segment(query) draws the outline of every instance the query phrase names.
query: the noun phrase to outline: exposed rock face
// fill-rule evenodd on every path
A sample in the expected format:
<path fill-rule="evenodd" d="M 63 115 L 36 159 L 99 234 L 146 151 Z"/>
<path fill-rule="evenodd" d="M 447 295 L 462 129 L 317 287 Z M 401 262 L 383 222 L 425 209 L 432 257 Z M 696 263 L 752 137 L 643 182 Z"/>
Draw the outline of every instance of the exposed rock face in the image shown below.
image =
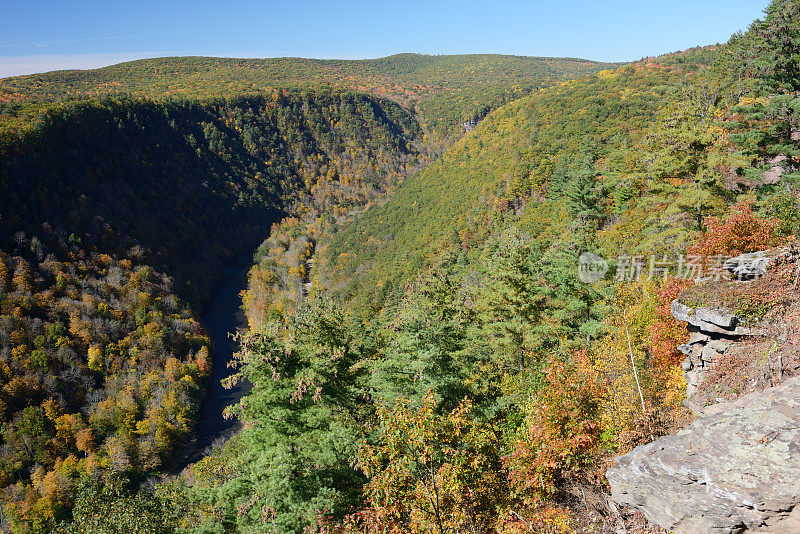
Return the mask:
<path fill-rule="evenodd" d="M 800 376 L 796 376 L 800 368 L 800 300 L 795 296 L 785 301 L 779 313 L 760 323 L 757 329 L 743 327 L 737 315 L 710 306 L 693 308 L 677 300 L 672 303 L 671 310 L 676 319 L 686 322 L 690 335 L 686 343 L 677 348 L 687 356 L 683 363 L 687 385 L 687 405 L 696 413 L 696 420 L 676 435 L 662 437 L 619 458 L 606 474 L 612 490 L 611 502 L 638 509 L 653 523 L 676 533 L 734 533 L 753 532 L 800 533 Z M 724 267 L 739 278 L 739 283 L 726 278 L 724 287 L 690 295 L 693 302 L 714 302 L 714 291 L 754 290 L 752 284 L 762 284 L 758 290 L 795 294 L 800 276 L 800 247 L 792 245 L 764 253 L 745 254 L 729 261 Z M 754 391 L 727 403 L 722 399 L 747 392 Z"/>
<path fill-rule="evenodd" d="M 747 395 L 729 403 L 720 403 L 705 409 L 693 423 L 676 435 L 662 437 L 619 458 L 607 473 L 614 502 L 640 509 L 651 522 L 678 533 L 800 532 L 800 452 L 800 376 L 766 391 Z"/>
<path fill-rule="evenodd" d="M 690 325 L 690 331 L 699 331 L 709 335 L 739 336 L 746 335 L 757 335 L 759 331 L 740 326 L 738 318 L 733 314 L 729 314 L 721 311 L 703 307 L 699 307 L 694 309 L 675 300 L 671 304 L 671 310 L 673 315 L 677 320 L 686 322 Z"/>
<path fill-rule="evenodd" d="M 687 385 L 686 396 L 686 405 L 696 414 L 702 407 L 694 402 L 692 398 L 698 387 L 702 382 L 711 362 L 715 360 L 718 356 L 727 352 L 731 342 L 743 336 L 760 334 L 757 330 L 740 326 L 738 316 L 720 311 L 703 307 L 695 309 L 685 305 L 676 300 L 671 303 L 671 309 L 673 316 L 677 319 L 688 323 L 687 327 L 691 333 L 689 340 L 677 348 L 687 356 L 682 364 Z"/>
<path fill-rule="evenodd" d="M 772 158 L 770 158 L 767 162 L 771 168 L 763 173 L 763 182 L 766 184 L 775 184 L 779 182 L 785 171 L 784 166 L 787 159 L 785 155 L 779 155 Z"/>

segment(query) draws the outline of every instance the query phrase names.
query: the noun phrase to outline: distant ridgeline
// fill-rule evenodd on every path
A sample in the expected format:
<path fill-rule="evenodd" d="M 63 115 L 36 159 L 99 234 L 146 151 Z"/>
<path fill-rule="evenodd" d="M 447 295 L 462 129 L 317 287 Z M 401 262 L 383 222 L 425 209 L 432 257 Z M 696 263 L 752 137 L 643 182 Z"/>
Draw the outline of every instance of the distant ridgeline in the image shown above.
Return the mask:
<path fill-rule="evenodd" d="M 474 254 L 491 235 L 514 221 L 530 236 L 539 236 L 544 251 L 553 241 L 563 248 L 569 239 L 583 239 L 560 224 L 575 224 L 572 218 L 580 216 L 597 225 L 603 218 L 602 211 L 615 218 L 636 194 L 634 185 L 620 178 L 621 172 L 609 166 L 609 157 L 619 157 L 659 115 L 659 108 L 678 102 L 693 88 L 698 107 L 706 104 L 701 98 L 720 99 L 719 88 L 702 87 L 703 79 L 696 77 L 699 89 L 687 75 L 714 62 L 719 47 L 700 47 L 640 61 L 631 65 L 564 82 L 504 106 L 488 117 L 472 134 L 456 142 L 441 158 L 402 184 L 386 204 L 369 210 L 323 242 L 315 259 L 317 281 L 367 316 L 383 306 L 384 299 L 409 277 L 445 257 Z M 577 242 L 567 248 L 584 247 L 588 244 Z M 604 194 L 612 197 L 608 202 L 600 200 Z"/>
<path fill-rule="evenodd" d="M 251 59 L 188 57 L 139 60 L 90 71 L 63 71 L 0 79 L 0 114 L 13 123 L 25 122 L 38 113 L 38 104 L 110 95 L 130 95 L 157 98 L 193 98 L 226 97 L 268 92 L 276 87 L 328 85 L 365 92 L 395 100 L 410 109 L 417 108 L 420 113 L 420 123 L 437 144 L 448 144 L 463 133 L 462 123 L 480 120 L 492 109 L 542 87 L 567 79 L 609 68 L 616 65 L 571 58 L 541 58 L 486 54 L 433 56 L 416 54 L 400 54 L 384 58 L 368 60 L 325 60 L 294 58 Z"/>

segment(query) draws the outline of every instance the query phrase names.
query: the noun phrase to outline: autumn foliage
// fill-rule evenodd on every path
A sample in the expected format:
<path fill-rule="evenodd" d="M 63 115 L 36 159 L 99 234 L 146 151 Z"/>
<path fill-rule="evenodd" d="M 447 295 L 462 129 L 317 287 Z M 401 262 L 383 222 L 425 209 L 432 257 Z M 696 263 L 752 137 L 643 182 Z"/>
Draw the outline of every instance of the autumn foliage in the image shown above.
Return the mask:
<path fill-rule="evenodd" d="M 580 351 L 566 362 L 554 357 L 550 359 L 544 367 L 542 384 L 526 410 L 528 414 L 525 423 L 515 439 L 512 452 L 504 459 L 512 491 L 521 501 L 529 505 L 539 505 L 548 497 L 557 492 L 561 483 L 574 476 L 590 463 L 598 446 L 602 430 L 598 417 L 599 405 L 603 396 L 586 351 Z"/>
<path fill-rule="evenodd" d="M 145 264 L 134 254 L 125 259 L 83 250 L 51 231 L 34 238 L 19 231 L 13 255 L 0 252 L 0 416 L 4 421 L 0 434 L 3 445 L 0 455 L 0 489 L 5 517 L 17 530 L 31 526 L 45 531 L 70 513 L 80 478 L 110 471 L 130 474 L 151 471 L 171 459 L 188 434 L 194 419 L 209 366 L 196 363 L 208 357 L 208 341 L 173 290 L 168 279 Z"/>
<path fill-rule="evenodd" d="M 706 229 L 697 243 L 690 247 L 689 252 L 700 255 L 707 258 L 715 255 L 734 256 L 745 253 L 767 249 L 780 244 L 784 239 L 780 234 L 781 222 L 774 218 L 762 218 L 753 213 L 753 201 L 743 200 L 733 206 L 726 217 L 708 216 L 704 221 Z"/>
<path fill-rule="evenodd" d="M 673 317 L 671 309 L 671 304 L 683 290 L 691 285 L 692 281 L 673 278 L 669 278 L 662 286 L 657 289 L 657 301 L 656 316 L 649 328 L 652 346 L 652 359 L 653 365 L 663 371 L 670 369 L 679 364 L 684 356 L 677 348 L 680 344 L 684 343 L 688 336 L 685 325 Z"/>
<path fill-rule="evenodd" d="M 418 533 L 436 532 L 440 534 L 456 531 L 484 531 L 492 526 L 496 517 L 498 500 L 503 500 L 505 482 L 498 472 L 499 458 L 489 430 L 472 413 L 471 402 L 463 403 L 451 412 L 438 412 L 436 398 L 429 392 L 418 407 L 407 400 L 401 400 L 393 406 L 379 407 L 378 412 L 380 445 L 364 444 L 359 451 L 358 467 L 371 479 L 365 489 L 365 497 L 372 507 L 347 520 L 360 520 L 362 525 L 373 524 L 365 531 L 372 532 L 379 524 L 381 532 L 399 531 Z"/>

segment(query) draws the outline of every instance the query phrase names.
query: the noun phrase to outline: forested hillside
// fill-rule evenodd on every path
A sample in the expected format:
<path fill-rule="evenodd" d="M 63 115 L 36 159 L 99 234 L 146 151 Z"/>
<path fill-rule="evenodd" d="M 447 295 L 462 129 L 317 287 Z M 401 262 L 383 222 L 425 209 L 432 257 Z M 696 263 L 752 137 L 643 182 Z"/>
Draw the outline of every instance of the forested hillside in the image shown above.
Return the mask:
<path fill-rule="evenodd" d="M 4 526 L 21 531 L 47 531 L 70 514 L 80 478 L 112 471 L 133 480 L 155 473 L 183 447 L 192 429 L 210 367 L 209 343 L 197 318 L 225 259 L 251 250 L 285 212 L 301 213 L 315 203 L 344 210 L 363 203 L 395 185 L 417 162 L 418 123 L 396 103 L 363 95 L 324 89 L 317 91 L 274 91 L 266 95 L 236 99 L 174 102 L 125 99 L 70 103 L 49 110 L 17 135 L 7 135 L 0 145 L 0 412 L 2 418 L 0 462 Z"/>
<path fill-rule="evenodd" d="M 603 532 L 627 520 L 605 502 L 605 471 L 614 456 L 680 428 L 690 416 L 682 404 L 686 389 L 677 348 L 689 334 L 672 316 L 669 303 L 683 290 L 719 271 L 723 258 L 794 241 L 800 220 L 798 201 L 800 54 L 800 9 L 796 0 L 774 0 L 763 18 L 722 47 L 654 58 L 549 87 L 496 110 L 427 169 L 403 182 L 386 201 L 293 242 L 301 225 L 289 220 L 265 243 L 245 298 L 252 329 L 242 340 L 239 378 L 251 380 L 255 389 L 230 411 L 246 422 L 239 436 L 191 469 L 185 477 L 160 488 L 160 500 L 185 512 L 177 530 L 185 532 L 529 532 Z M 776 304 L 777 292 L 726 296 L 755 322 Z M 292 293 L 284 287 L 287 271 L 303 267 L 312 284 Z M 583 254 L 604 269 L 588 279 L 579 271 Z M 629 528 L 647 528 L 634 516 L 627 518 Z"/>
<path fill-rule="evenodd" d="M 321 285 L 338 291 L 346 301 L 356 298 L 364 312 L 370 314 L 383 306 L 383 298 L 397 288 L 398 282 L 412 276 L 445 250 L 470 251 L 513 218 L 523 223 L 523 230 L 534 236 L 544 234 L 559 242 L 565 237 L 561 233 L 545 231 L 551 223 L 564 224 L 569 195 L 591 194 L 600 173 L 595 164 L 614 150 L 632 142 L 630 133 L 647 127 L 664 103 L 681 95 L 681 72 L 655 67 L 628 67 L 570 81 L 508 105 L 489 116 L 472 135 L 464 137 L 435 163 L 402 185 L 386 205 L 369 211 L 334 236 L 318 254 L 319 268 L 315 276 Z M 576 197 L 573 202 L 590 202 Z"/>
<path fill-rule="evenodd" d="M 452 56 L 434 56 L 415 54 L 401 54 L 373 60 L 324 60 L 293 58 L 258 59 L 207 58 L 163 58 L 134 61 L 91 71 L 64 71 L 11 78 L 0 80 L 0 116 L 6 122 L 18 126 L 36 115 L 44 103 L 112 95 L 130 95 L 154 98 L 173 97 L 206 98 L 268 92 L 276 87 L 317 86 L 322 83 L 390 98 L 411 109 L 418 107 L 424 129 L 440 143 L 448 144 L 464 132 L 462 122 L 472 125 L 484 117 L 490 110 L 539 88 L 562 80 L 605 69 L 613 65 L 572 58 L 542 58 L 480 54 Z"/>

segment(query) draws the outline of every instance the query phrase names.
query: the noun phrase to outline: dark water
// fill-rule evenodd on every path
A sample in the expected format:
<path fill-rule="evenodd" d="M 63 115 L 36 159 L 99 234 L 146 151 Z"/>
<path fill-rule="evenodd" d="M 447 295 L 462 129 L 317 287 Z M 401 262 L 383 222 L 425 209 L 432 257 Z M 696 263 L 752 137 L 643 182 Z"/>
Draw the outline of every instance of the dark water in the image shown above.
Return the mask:
<path fill-rule="evenodd" d="M 252 255 L 244 254 L 235 257 L 226 265 L 223 277 L 217 282 L 202 319 L 205 327 L 212 340 L 212 374 L 205 397 L 201 406 L 192 442 L 182 460 L 174 471 L 179 471 L 189 464 L 200 460 L 214 443 L 226 439 L 235 431 L 236 420 L 225 420 L 222 415 L 224 408 L 237 402 L 251 387 L 249 383 L 239 383 L 235 388 L 229 389 L 222 388 L 221 381 L 235 372 L 227 366 L 233 355 L 238 349 L 237 343 L 229 336 L 247 324 L 240 308 L 241 302 L 240 292 L 246 288 L 246 274 L 252 263 Z"/>

